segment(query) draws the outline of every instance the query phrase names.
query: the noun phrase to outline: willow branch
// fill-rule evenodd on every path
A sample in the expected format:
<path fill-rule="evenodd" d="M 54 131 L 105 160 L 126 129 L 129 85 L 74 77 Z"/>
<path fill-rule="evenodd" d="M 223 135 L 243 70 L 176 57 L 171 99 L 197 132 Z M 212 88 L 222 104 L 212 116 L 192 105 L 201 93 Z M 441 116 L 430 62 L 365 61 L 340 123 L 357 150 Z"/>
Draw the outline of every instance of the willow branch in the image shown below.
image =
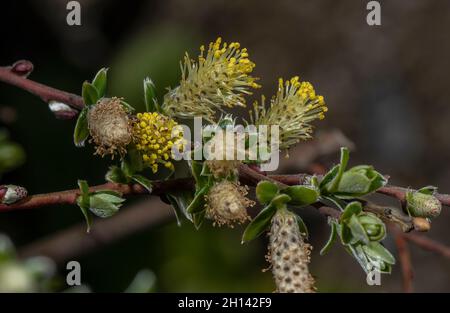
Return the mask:
<path fill-rule="evenodd" d="M 0 212 L 25 209 L 30 209 L 59 204 L 76 204 L 77 197 L 81 194 L 79 189 L 73 189 L 64 191 L 44 194 L 40 194 L 27 197 L 22 200 L 10 205 L 0 204 Z M 176 179 L 164 181 L 157 181 L 153 182 L 152 195 L 159 195 L 164 194 L 171 190 L 193 189 L 193 181 L 189 178 L 182 178 L 180 179 Z M 119 192 L 124 196 L 148 194 L 148 190 L 138 184 L 125 184 L 107 183 L 100 185 L 90 187 L 90 192 L 102 190 L 111 190 Z"/>
<path fill-rule="evenodd" d="M 413 273 L 411 259 L 408 244 L 405 238 L 402 233 L 396 234 L 395 241 L 399 257 L 399 261 L 401 266 L 403 281 L 403 288 L 404 292 L 409 293 L 413 292 Z"/>
<path fill-rule="evenodd" d="M 52 100 L 64 103 L 75 109 L 80 110 L 84 107 L 84 100 L 78 95 L 53 88 L 26 78 L 30 74 L 33 69 L 33 65 L 30 61 L 22 60 L 17 62 L 10 66 L 0 67 L 0 80 L 8 84 L 15 86 L 31 93 L 37 96 L 47 103 Z"/>

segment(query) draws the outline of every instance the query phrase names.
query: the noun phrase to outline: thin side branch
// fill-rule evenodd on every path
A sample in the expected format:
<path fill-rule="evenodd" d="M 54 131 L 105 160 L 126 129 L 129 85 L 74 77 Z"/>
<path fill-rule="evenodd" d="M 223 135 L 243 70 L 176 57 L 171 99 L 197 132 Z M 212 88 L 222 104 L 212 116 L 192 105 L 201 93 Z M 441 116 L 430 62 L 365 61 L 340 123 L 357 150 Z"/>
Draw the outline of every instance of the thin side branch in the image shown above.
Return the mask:
<path fill-rule="evenodd" d="M 408 244 L 405 238 L 402 233 L 396 234 L 395 241 L 399 257 L 399 261 L 401 266 L 403 281 L 403 288 L 404 292 L 409 293 L 413 293 L 413 273 L 411 259 Z"/>
<path fill-rule="evenodd" d="M 16 203 L 10 205 L 0 204 L 0 212 L 25 209 L 30 209 L 42 207 L 59 204 L 76 204 L 76 200 L 80 193 L 79 188 L 70 190 L 45 194 L 41 194 L 30 196 Z M 165 193 L 170 190 L 174 190 L 193 189 L 193 181 L 189 178 L 182 178 L 180 179 L 176 179 L 165 181 L 157 181 L 153 182 L 153 186 L 152 195 L 160 195 Z M 105 183 L 107 184 L 98 185 L 90 188 L 90 192 L 102 190 L 112 190 L 120 193 L 125 196 L 145 194 L 149 194 L 148 190 L 138 184 L 127 184 Z"/>
<path fill-rule="evenodd" d="M 84 102 L 81 96 L 53 88 L 26 78 L 33 68 L 33 66 L 31 62 L 23 60 L 15 63 L 12 66 L 0 67 L 0 80 L 8 84 L 15 86 L 31 93 L 37 96 L 47 103 L 52 100 L 64 103 L 80 111 L 84 106 Z"/>

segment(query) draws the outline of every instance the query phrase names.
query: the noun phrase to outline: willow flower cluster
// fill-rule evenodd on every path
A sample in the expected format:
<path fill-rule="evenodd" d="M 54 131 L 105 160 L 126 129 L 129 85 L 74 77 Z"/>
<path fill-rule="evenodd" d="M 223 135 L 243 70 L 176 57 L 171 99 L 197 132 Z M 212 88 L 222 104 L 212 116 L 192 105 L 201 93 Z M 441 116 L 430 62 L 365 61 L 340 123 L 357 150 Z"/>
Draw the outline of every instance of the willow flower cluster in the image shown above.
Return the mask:
<path fill-rule="evenodd" d="M 308 267 L 310 260 L 311 246 L 305 242 L 302 235 L 299 230 L 297 220 L 295 214 L 286 210 L 279 210 L 272 219 L 272 224 L 270 232 L 269 253 L 267 258 L 270 262 L 272 266 L 272 271 L 277 288 L 277 292 L 284 293 L 315 293 L 314 280 L 309 271 Z"/>
<path fill-rule="evenodd" d="M 206 197 L 207 203 L 206 214 L 208 218 L 213 220 L 215 225 L 221 226 L 226 225 L 232 227 L 235 222 L 242 224 L 250 219 L 250 218 L 247 212 L 247 208 L 254 205 L 254 201 L 249 200 L 246 196 L 248 192 L 248 187 L 239 185 L 239 183 L 226 180 L 216 183 L 210 190 Z"/>
<path fill-rule="evenodd" d="M 211 42 L 207 50 L 201 45 L 198 61 L 192 60 L 187 53 L 181 65 L 182 78 L 179 86 L 169 91 L 164 98 L 163 110 L 170 116 L 175 116 L 183 118 L 188 118 L 196 116 L 201 116 L 209 121 L 213 121 L 217 111 L 223 111 L 223 107 L 231 108 L 235 106 L 245 106 L 244 94 L 252 94 L 251 89 L 261 87 L 256 82 L 257 78 L 255 78 L 250 75 L 256 65 L 249 59 L 249 55 L 246 48 L 240 48 L 240 44 L 236 42 L 228 44 L 219 37 L 215 42 Z"/>
<path fill-rule="evenodd" d="M 239 155 L 243 155 L 244 159 L 247 153 L 244 146 L 239 143 L 240 138 L 235 132 L 227 130 L 217 132 L 206 144 L 205 143 L 207 160 L 205 162 L 215 178 L 225 178 L 237 175 L 239 166 L 243 163 L 239 159 Z"/>
<path fill-rule="evenodd" d="M 112 98 L 102 98 L 89 110 L 87 119 L 89 131 L 96 148 L 95 154 L 103 156 L 110 154 L 114 159 L 114 155 L 118 154 L 123 157 L 126 153 L 128 144 L 132 141 L 132 123 L 128 113 L 121 103 L 121 99 L 114 97 Z"/>
<path fill-rule="evenodd" d="M 323 96 L 317 95 L 311 83 L 299 80 L 298 75 L 285 81 L 281 78 L 279 79 L 278 90 L 275 96 L 271 99 L 269 108 L 266 108 L 264 95 L 261 98 L 261 103 L 255 102 L 250 116 L 252 124 L 259 125 L 278 125 L 280 129 L 280 136 L 279 141 L 281 150 L 286 149 L 302 140 L 311 138 L 312 129 L 311 122 L 317 119 L 324 119 L 324 113 L 328 111 Z"/>
<path fill-rule="evenodd" d="M 173 170 L 174 166 L 171 160 L 172 148 L 175 144 L 180 152 L 183 148 L 183 133 L 181 127 L 172 119 L 156 112 L 151 113 L 145 112 L 147 113 L 138 113 L 136 116 L 136 121 L 133 126 L 133 133 L 135 140 L 137 150 L 141 152 L 142 158 L 145 164 L 151 168 L 153 173 L 157 172 L 160 165 Z"/>

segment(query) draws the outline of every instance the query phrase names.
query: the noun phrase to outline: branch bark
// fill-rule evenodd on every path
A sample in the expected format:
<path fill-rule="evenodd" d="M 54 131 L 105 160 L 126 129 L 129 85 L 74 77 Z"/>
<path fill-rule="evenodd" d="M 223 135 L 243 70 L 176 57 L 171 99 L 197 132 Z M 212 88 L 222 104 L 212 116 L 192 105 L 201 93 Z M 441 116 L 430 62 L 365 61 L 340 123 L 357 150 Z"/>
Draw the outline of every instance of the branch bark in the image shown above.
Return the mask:
<path fill-rule="evenodd" d="M 12 66 L 0 67 L 0 80 L 6 83 L 17 87 L 27 91 L 37 96 L 47 103 L 52 100 L 58 101 L 66 104 L 77 110 L 81 110 L 84 106 L 83 98 L 78 95 L 53 88 L 26 78 L 33 68 L 32 62 L 23 60 L 15 63 Z"/>
<path fill-rule="evenodd" d="M 405 238 L 402 233 L 396 234 L 395 241 L 399 255 L 399 259 L 402 271 L 403 283 L 403 289 L 405 293 L 413 293 L 413 273 L 411 259 L 408 244 Z"/>

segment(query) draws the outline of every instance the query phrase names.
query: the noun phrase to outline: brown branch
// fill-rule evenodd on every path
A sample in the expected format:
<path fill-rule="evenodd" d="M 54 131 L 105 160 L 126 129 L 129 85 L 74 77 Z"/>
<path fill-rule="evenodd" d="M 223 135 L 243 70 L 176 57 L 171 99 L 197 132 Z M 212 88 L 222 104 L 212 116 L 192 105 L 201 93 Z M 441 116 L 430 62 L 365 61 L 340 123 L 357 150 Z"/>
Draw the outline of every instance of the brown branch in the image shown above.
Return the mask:
<path fill-rule="evenodd" d="M 396 198 L 400 201 L 405 201 L 406 196 L 406 192 L 412 189 L 407 189 L 407 188 L 389 185 L 387 185 L 377 190 L 377 193 L 383 194 L 392 197 Z M 435 193 L 434 195 L 442 204 L 446 206 L 450 206 L 450 196 L 449 194 L 445 194 Z"/>
<path fill-rule="evenodd" d="M 64 103 L 80 111 L 84 106 L 83 98 L 78 95 L 70 93 L 57 89 L 53 88 L 26 78 L 33 68 L 32 62 L 23 60 L 15 63 L 12 66 L 0 67 L 0 80 L 6 83 L 17 87 L 27 91 L 37 96 L 47 103 L 52 100 Z"/>
<path fill-rule="evenodd" d="M 18 202 L 10 205 L 0 204 L 0 212 L 25 209 L 30 209 L 59 204 L 75 204 L 77 198 L 80 194 L 79 189 L 73 189 L 71 190 L 29 196 Z M 176 179 L 164 181 L 157 181 L 153 182 L 153 186 L 152 195 L 160 195 L 165 193 L 170 190 L 189 189 L 193 189 L 193 181 L 189 178 L 184 178 L 180 179 Z M 102 190 L 112 190 L 120 193 L 125 196 L 144 194 L 148 194 L 148 192 L 145 188 L 138 184 L 125 184 L 108 183 L 96 186 L 90 188 L 90 192 Z"/>
<path fill-rule="evenodd" d="M 70 93 L 50 87 L 25 78 L 30 74 L 33 69 L 33 64 L 29 61 L 23 60 L 15 62 L 12 66 L 0 67 L 0 81 L 16 86 L 33 94 L 39 97 L 46 102 L 53 100 L 59 101 L 69 105 L 76 109 L 81 110 L 84 106 L 83 98 L 75 94 Z M 294 175 L 269 175 L 268 177 L 281 183 L 288 185 L 293 185 L 302 183 L 308 175 L 304 174 L 296 174 Z M 407 189 L 400 187 L 388 185 L 377 190 L 377 192 L 388 196 L 394 197 L 401 201 L 404 201 Z M 435 196 L 440 200 L 443 205 L 450 206 L 450 195 L 446 194 L 436 194 Z M 244 172 L 244 180 L 249 179 L 255 181 L 261 180 L 263 177 L 258 177 L 250 172 Z M 68 195 L 61 199 L 72 203 L 73 199 Z M 56 197 L 53 202 L 58 203 Z M 45 204 L 43 198 L 40 203 Z M 3 209 L 0 206 L 0 211 Z"/>
<path fill-rule="evenodd" d="M 402 233 L 398 233 L 395 237 L 395 241 L 399 257 L 402 272 L 403 282 L 403 288 L 404 292 L 409 293 L 413 292 L 413 273 L 411 259 L 409 250 L 408 245 L 405 238 Z"/>
<path fill-rule="evenodd" d="M 427 250 L 441 255 L 449 259 L 450 259 L 450 247 L 447 246 L 441 243 L 435 241 L 427 237 L 414 233 L 405 233 L 403 235 L 405 239 L 418 246 L 425 250 Z"/>

